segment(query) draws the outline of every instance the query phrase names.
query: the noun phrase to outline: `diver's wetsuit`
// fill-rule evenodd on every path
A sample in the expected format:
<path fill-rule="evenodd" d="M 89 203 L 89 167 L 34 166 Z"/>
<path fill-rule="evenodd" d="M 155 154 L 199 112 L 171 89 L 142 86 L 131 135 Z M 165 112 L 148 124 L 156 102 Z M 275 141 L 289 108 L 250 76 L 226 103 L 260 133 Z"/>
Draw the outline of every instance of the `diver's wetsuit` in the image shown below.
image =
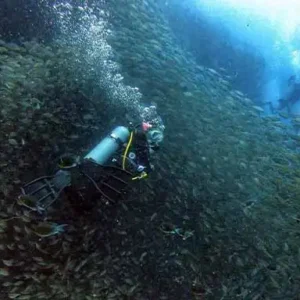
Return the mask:
<path fill-rule="evenodd" d="M 93 207 L 93 202 L 101 198 L 104 202 L 115 203 L 124 198 L 129 190 L 132 179 L 141 174 L 141 172 L 137 172 L 137 167 L 142 166 L 144 167 L 142 171 L 148 174 L 151 170 L 149 145 L 146 134 L 143 130 L 136 128 L 133 132 L 132 142 L 129 150 L 134 152 L 136 156 L 134 160 L 134 164 L 127 161 L 125 165 L 125 170 L 122 169 L 121 155 L 117 155 L 119 159 L 112 160 L 115 162 L 108 166 L 101 166 L 91 161 L 87 160 L 78 168 L 73 173 L 71 186 L 66 189 L 66 193 L 72 198 L 72 203 L 76 202 L 80 207 L 84 206 Z M 123 153 L 125 149 L 121 149 Z"/>
<path fill-rule="evenodd" d="M 299 99 L 300 101 L 300 83 L 296 83 L 293 85 L 293 89 L 290 92 L 286 97 L 285 99 L 280 99 L 279 102 L 279 106 L 278 110 L 282 110 L 286 108 L 288 109 L 288 112 L 290 112 L 291 106 L 295 104 Z"/>
<path fill-rule="evenodd" d="M 34 198 L 38 209 L 44 211 L 58 199 L 61 194 L 69 198 L 69 203 L 80 212 L 84 208 L 93 208 L 96 203 L 101 203 L 108 204 L 115 203 L 126 198 L 131 186 L 132 181 L 145 178 L 151 172 L 150 155 L 150 148 L 157 151 L 158 147 L 153 141 L 145 128 L 143 122 L 143 126 L 137 126 L 127 130 L 127 136 L 120 145 L 115 134 L 119 134 L 118 130 L 113 131 L 108 137 L 115 155 L 108 158 L 101 165 L 97 160 L 97 155 L 95 154 L 90 157 L 84 157 L 81 161 L 72 157 L 60 158 L 59 169 L 54 175 L 48 176 L 43 176 L 35 179 L 22 187 L 22 195 L 28 195 Z M 120 148 L 115 149 L 116 142 Z M 107 147 L 107 143 L 103 143 L 103 147 Z"/>

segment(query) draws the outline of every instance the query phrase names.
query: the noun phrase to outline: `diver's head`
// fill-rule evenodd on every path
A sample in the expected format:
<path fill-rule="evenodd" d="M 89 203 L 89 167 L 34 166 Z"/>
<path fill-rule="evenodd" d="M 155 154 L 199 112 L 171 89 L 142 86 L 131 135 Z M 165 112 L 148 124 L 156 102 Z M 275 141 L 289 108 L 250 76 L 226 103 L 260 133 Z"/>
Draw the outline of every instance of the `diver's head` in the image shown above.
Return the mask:
<path fill-rule="evenodd" d="M 144 107 L 141 114 L 142 120 L 142 129 L 146 134 L 147 139 L 150 149 L 151 150 L 155 151 L 159 149 L 159 145 L 163 140 L 164 136 L 163 134 L 165 127 L 161 118 L 157 113 L 157 109 L 156 105 L 151 105 L 147 107 Z"/>

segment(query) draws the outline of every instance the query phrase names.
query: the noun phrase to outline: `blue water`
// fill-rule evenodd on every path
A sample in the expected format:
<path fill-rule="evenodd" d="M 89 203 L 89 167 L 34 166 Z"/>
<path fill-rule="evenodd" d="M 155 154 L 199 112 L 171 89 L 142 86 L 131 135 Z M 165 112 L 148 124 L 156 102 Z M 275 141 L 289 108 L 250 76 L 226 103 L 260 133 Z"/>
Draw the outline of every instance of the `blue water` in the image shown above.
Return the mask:
<path fill-rule="evenodd" d="M 206 0 L 191 0 L 184 3 L 194 14 L 201 14 L 211 26 L 217 31 L 223 31 L 227 40 L 236 51 L 241 51 L 262 57 L 264 61 L 263 71 L 260 79 L 261 83 L 257 88 L 260 89 L 260 102 L 271 101 L 276 108 L 277 107 L 279 98 L 285 95 L 287 88 L 287 80 L 292 75 L 296 75 L 299 81 L 300 51 L 299 25 L 300 21 L 300 2 L 293 0 L 284 1 L 280 0 L 273 1 L 227 0 L 214 1 Z M 292 107 L 292 113 L 296 114 L 300 114 L 300 105 L 297 104 Z M 267 106 L 266 113 L 269 113 Z"/>

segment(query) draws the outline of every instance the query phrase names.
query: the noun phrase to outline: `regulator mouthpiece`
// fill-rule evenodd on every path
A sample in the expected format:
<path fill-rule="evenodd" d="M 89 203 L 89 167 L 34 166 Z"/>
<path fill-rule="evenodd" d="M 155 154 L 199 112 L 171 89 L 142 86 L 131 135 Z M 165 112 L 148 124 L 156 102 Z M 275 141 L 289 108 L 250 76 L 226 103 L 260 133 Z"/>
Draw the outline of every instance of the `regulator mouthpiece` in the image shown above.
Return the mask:
<path fill-rule="evenodd" d="M 151 127 L 152 129 L 152 125 L 151 124 L 147 122 L 143 122 L 142 125 L 143 132 L 144 131 L 148 131 Z"/>

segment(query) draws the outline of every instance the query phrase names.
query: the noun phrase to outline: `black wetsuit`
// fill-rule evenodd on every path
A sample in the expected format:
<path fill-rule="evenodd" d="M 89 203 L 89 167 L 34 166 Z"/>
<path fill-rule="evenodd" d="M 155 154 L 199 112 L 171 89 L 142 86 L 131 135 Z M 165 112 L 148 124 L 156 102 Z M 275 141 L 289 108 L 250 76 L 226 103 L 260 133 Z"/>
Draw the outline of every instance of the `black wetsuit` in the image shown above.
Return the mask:
<path fill-rule="evenodd" d="M 293 89 L 288 94 L 285 99 L 280 99 L 279 102 L 279 110 L 283 110 L 283 109 L 287 108 L 289 112 L 292 105 L 294 105 L 299 99 L 300 101 L 300 83 L 296 83 L 293 85 Z"/>

